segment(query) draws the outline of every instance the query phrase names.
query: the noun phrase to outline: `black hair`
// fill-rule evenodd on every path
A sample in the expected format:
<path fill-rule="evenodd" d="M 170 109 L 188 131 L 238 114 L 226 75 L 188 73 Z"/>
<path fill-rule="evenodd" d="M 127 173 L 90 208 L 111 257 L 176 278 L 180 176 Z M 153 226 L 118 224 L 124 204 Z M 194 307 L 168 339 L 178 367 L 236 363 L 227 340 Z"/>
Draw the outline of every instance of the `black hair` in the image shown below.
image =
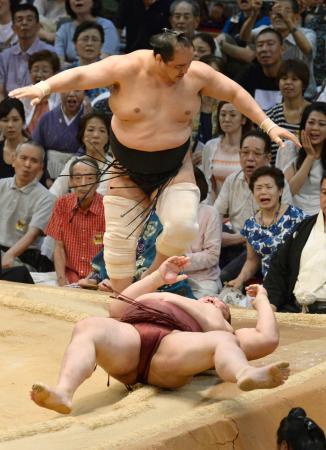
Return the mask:
<path fill-rule="evenodd" d="M 300 79 L 302 83 L 302 87 L 303 93 L 309 85 L 309 81 L 310 75 L 308 66 L 302 61 L 295 59 L 289 59 L 284 61 L 283 61 L 278 72 L 277 78 L 279 80 L 287 74 L 292 73 Z"/>
<path fill-rule="evenodd" d="M 21 11 L 30 11 L 34 13 L 35 17 L 37 22 L 39 22 L 39 14 L 38 9 L 34 6 L 30 4 L 16 4 L 11 10 L 12 20 L 14 23 L 16 13 L 20 12 Z"/>
<path fill-rule="evenodd" d="M 181 3 L 186 3 L 190 4 L 192 8 L 192 12 L 194 17 L 200 17 L 200 7 L 198 2 L 193 0 L 175 0 L 171 3 L 170 8 L 170 15 L 173 15 L 177 6 Z"/>
<path fill-rule="evenodd" d="M 0 120 L 5 117 L 14 109 L 16 109 L 20 116 L 23 122 L 24 125 L 25 123 L 25 112 L 23 103 L 18 99 L 8 97 L 6 98 L 0 102 Z"/>
<path fill-rule="evenodd" d="M 33 64 L 40 61 L 47 61 L 52 67 L 54 73 L 58 73 L 60 70 L 60 60 L 56 53 L 52 52 L 48 50 L 42 50 L 31 54 L 28 58 L 28 65 L 29 71 L 31 71 Z"/>
<path fill-rule="evenodd" d="M 326 178 L 326 170 L 324 170 L 322 174 L 320 186 L 322 186 L 323 182 Z"/>
<path fill-rule="evenodd" d="M 85 130 L 88 123 L 92 118 L 97 118 L 101 120 L 105 126 L 108 134 L 108 138 L 110 135 L 110 128 L 111 118 L 106 114 L 99 112 L 93 111 L 83 116 L 80 121 L 77 134 L 77 138 L 81 146 L 85 149 L 85 145 L 83 141 Z M 106 151 L 109 149 L 105 149 Z"/>
<path fill-rule="evenodd" d="M 274 28 L 268 27 L 262 30 L 256 35 L 255 42 L 257 42 L 258 37 L 266 33 L 272 33 L 276 35 L 281 45 L 283 45 L 283 38 L 279 31 L 275 30 Z"/>
<path fill-rule="evenodd" d="M 277 433 L 277 444 L 280 445 L 285 441 L 292 450 L 326 450 L 326 441 L 324 432 L 313 420 L 306 416 L 306 413 L 304 409 L 297 407 L 291 409 L 287 417 L 284 417 L 281 421 Z"/>
<path fill-rule="evenodd" d="M 196 165 L 194 168 L 194 174 L 196 182 L 196 184 L 200 191 L 200 202 L 201 202 L 206 199 L 206 198 L 208 194 L 208 184 L 204 174 Z"/>
<path fill-rule="evenodd" d="M 278 188 L 279 189 L 283 189 L 285 184 L 283 172 L 279 169 L 275 167 L 269 166 L 264 166 L 257 168 L 252 174 L 249 181 L 249 187 L 252 192 L 254 191 L 254 186 L 256 182 L 260 177 L 265 176 L 269 176 L 274 179 L 275 183 Z"/>
<path fill-rule="evenodd" d="M 218 104 L 217 113 L 217 124 L 216 128 L 217 132 L 217 135 L 223 135 L 225 134 L 223 130 L 221 128 L 219 118 L 222 107 L 226 104 L 231 102 L 224 101 L 220 101 Z M 250 131 L 252 127 L 252 123 L 251 120 L 238 111 L 246 120 L 245 124 L 241 126 L 242 131 L 241 133 L 241 137 L 246 134 Z"/>
<path fill-rule="evenodd" d="M 223 59 L 223 58 L 216 56 L 212 54 L 213 55 L 205 55 L 201 57 L 199 61 L 200 61 L 211 66 L 214 64 L 218 67 L 219 72 L 224 73 L 225 67 L 225 62 Z"/>
<path fill-rule="evenodd" d="M 102 1 L 100 0 L 92 0 L 93 4 L 90 12 L 93 17 L 99 17 L 102 11 Z M 76 19 L 77 16 L 76 15 L 72 9 L 70 4 L 70 0 L 65 0 L 65 8 L 67 13 L 71 18 Z"/>
<path fill-rule="evenodd" d="M 193 43 L 195 39 L 200 39 L 203 41 L 210 47 L 211 55 L 215 55 L 214 54 L 216 50 L 216 44 L 213 37 L 209 33 L 201 32 L 199 33 L 197 33 L 192 39 L 192 43 Z"/>
<path fill-rule="evenodd" d="M 98 177 L 99 172 L 100 172 L 98 164 L 96 160 L 87 156 L 83 156 L 79 158 L 76 158 L 71 164 L 69 168 L 69 176 L 72 177 L 74 176 L 73 169 L 76 164 L 80 163 L 80 162 L 85 164 L 94 168 L 96 172 L 96 177 Z"/>
<path fill-rule="evenodd" d="M 150 40 L 150 44 L 153 49 L 154 55 L 160 54 L 164 63 L 166 63 L 173 59 L 175 48 L 179 45 L 188 48 L 193 48 L 191 40 L 187 37 L 185 33 L 181 32 L 173 31 L 165 28 L 163 32 L 159 34 L 152 36 Z"/>
<path fill-rule="evenodd" d="M 252 129 L 247 133 L 242 136 L 240 142 L 240 148 L 242 147 L 244 140 L 248 137 L 255 137 L 260 139 L 263 140 L 264 144 L 264 151 L 267 155 L 271 153 L 271 140 L 267 134 L 263 132 L 259 129 Z"/>
<path fill-rule="evenodd" d="M 300 125 L 300 132 L 305 129 L 306 123 L 308 119 L 310 114 L 315 111 L 320 113 L 326 116 L 326 102 L 314 102 L 304 108 L 303 112 Z M 302 146 L 299 150 L 296 165 L 297 171 L 301 167 L 306 157 L 306 152 Z M 323 170 L 326 170 L 326 138 L 323 143 L 323 147 L 321 151 L 321 158 L 320 158 Z"/>
<path fill-rule="evenodd" d="M 105 37 L 104 30 L 102 26 L 96 22 L 92 21 L 84 21 L 77 26 L 73 35 L 73 41 L 75 44 L 80 34 L 85 31 L 90 29 L 94 29 L 98 31 L 99 32 L 102 44 L 104 43 Z"/>

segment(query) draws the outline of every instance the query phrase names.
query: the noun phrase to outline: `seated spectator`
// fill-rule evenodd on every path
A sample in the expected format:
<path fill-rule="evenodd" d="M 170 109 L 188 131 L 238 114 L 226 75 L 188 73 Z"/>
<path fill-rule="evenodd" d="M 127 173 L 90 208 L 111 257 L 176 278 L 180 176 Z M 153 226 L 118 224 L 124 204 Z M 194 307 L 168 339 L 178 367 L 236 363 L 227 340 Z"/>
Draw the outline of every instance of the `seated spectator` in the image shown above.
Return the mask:
<path fill-rule="evenodd" d="M 284 417 L 281 421 L 277 433 L 277 450 L 326 450 L 326 439 L 323 431 L 313 420 L 306 416 L 306 412 L 301 408 L 296 407 L 291 409 L 287 417 Z"/>
<path fill-rule="evenodd" d="M 120 46 L 118 33 L 113 23 L 107 19 L 99 16 L 101 9 L 101 0 L 92 0 L 85 2 L 78 2 L 70 0 L 65 0 L 65 4 L 67 13 L 71 18 L 71 21 L 62 24 L 56 34 L 55 44 L 56 52 L 62 60 L 70 63 L 78 61 L 78 59 L 73 41 L 73 37 L 76 27 L 77 26 L 86 20 L 93 20 L 100 25 L 101 25 L 104 31 L 104 44 L 102 48 L 102 58 L 110 55 L 119 53 L 119 46 Z"/>
<path fill-rule="evenodd" d="M 28 65 L 32 85 L 36 83 L 49 78 L 60 71 L 60 61 L 56 53 L 45 50 L 33 53 L 29 58 Z M 23 101 L 26 114 L 26 126 L 29 133 L 31 135 L 38 122 L 45 113 L 59 105 L 61 101 L 60 95 L 57 93 L 53 93 L 48 96 L 43 98 L 38 104 L 33 106 L 29 100 L 24 99 Z"/>
<path fill-rule="evenodd" d="M 0 53 L 4 49 L 9 47 L 17 43 L 18 38 L 12 27 L 12 20 L 10 6 L 10 0 L 2 0 L 0 8 Z"/>
<path fill-rule="evenodd" d="M 222 286 L 219 277 L 220 272 L 219 265 L 219 258 L 221 246 L 222 230 L 221 222 L 217 212 L 212 206 L 201 203 L 205 200 L 208 193 L 208 185 L 203 173 L 200 169 L 195 168 L 195 175 L 196 183 L 200 190 L 200 202 L 198 212 L 199 233 L 186 255 L 191 259 L 185 271 L 188 276 L 188 281 L 194 295 L 197 299 L 207 295 L 215 296 L 221 290 Z"/>
<path fill-rule="evenodd" d="M 65 163 L 79 150 L 79 143 L 77 139 L 77 133 L 81 119 L 84 113 L 84 108 L 83 104 L 84 96 L 84 91 L 69 91 L 61 94 L 61 105 L 59 105 L 52 110 L 44 114 L 39 121 L 32 134 L 33 139 L 45 148 L 48 161 L 47 166 L 51 179 L 56 179 L 59 175 L 64 167 Z"/>
<path fill-rule="evenodd" d="M 309 70 L 305 63 L 301 61 L 288 59 L 282 63 L 278 74 L 279 84 L 279 88 L 282 95 L 282 102 L 278 103 L 268 110 L 265 113 L 278 125 L 288 130 L 297 135 L 299 134 L 299 125 L 301 121 L 303 110 L 309 103 L 303 96 L 304 92 L 308 85 L 309 81 Z M 272 163 L 274 166 L 278 150 L 278 145 L 272 142 Z"/>
<path fill-rule="evenodd" d="M 204 147 L 202 153 L 202 165 L 205 176 L 209 184 L 209 204 L 214 203 L 226 177 L 232 173 L 241 169 L 240 162 L 240 157 L 239 153 L 241 136 L 251 129 L 251 121 L 237 111 L 235 107 L 230 103 L 224 102 L 219 102 L 217 113 L 217 129 L 218 137 L 207 142 Z"/>
<path fill-rule="evenodd" d="M 195 60 L 199 60 L 204 56 L 210 55 L 214 55 L 216 50 L 216 46 L 215 42 L 213 38 L 209 33 L 201 32 L 199 33 L 198 33 L 193 37 L 192 42 L 194 50 L 194 55 L 193 59 Z"/>
<path fill-rule="evenodd" d="M 288 143 L 287 148 L 283 149 L 281 155 L 285 159 L 291 162 L 286 166 L 280 164 L 284 169 L 285 176 L 289 183 L 293 198 L 293 204 L 301 209 L 309 215 L 316 214 L 319 210 L 319 190 L 321 177 L 324 170 L 326 170 L 326 103 L 322 102 L 315 102 L 304 109 L 300 126 L 300 134 L 302 146 L 299 150 L 299 152 Z"/>
<path fill-rule="evenodd" d="M 102 26 L 95 22 L 91 21 L 86 21 L 77 26 L 73 36 L 73 40 L 79 60 L 79 61 L 71 64 L 70 68 L 90 64 L 100 60 L 101 54 L 101 49 L 104 42 L 104 32 Z M 85 90 L 85 94 L 88 98 L 91 101 L 103 93 L 107 92 L 109 90 L 103 86 L 99 88 L 96 88 Z"/>
<path fill-rule="evenodd" d="M 217 130 L 216 123 L 217 125 L 217 100 L 206 96 L 201 96 L 201 104 L 200 113 L 194 118 L 192 128 L 192 136 L 191 147 L 195 153 L 193 156 L 193 164 L 201 164 L 202 149 L 205 143 L 212 138 L 213 134 L 216 134 Z M 224 63 L 222 59 L 214 55 L 206 55 L 200 58 L 200 61 L 206 63 L 215 70 L 223 73 Z"/>
<path fill-rule="evenodd" d="M 316 92 L 316 83 L 313 68 L 313 60 L 315 56 L 316 46 L 316 35 L 314 31 L 299 26 L 299 5 L 297 0 L 277 0 L 272 7 L 270 15 L 272 28 L 280 33 L 283 39 L 284 54 L 283 59 L 298 59 L 307 64 L 310 74 L 308 87 L 306 91 L 307 98 L 312 98 Z M 252 32 L 253 37 L 264 28 L 260 27 Z"/>
<path fill-rule="evenodd" d="M 18 37 L 18 43 L 11 47 L 4 50 L 0 54 L 0 100 L 2 100 L 7 94 L 11 90 L 31 83 L 28 67 L 28 57 L 32 54 L 41 50 L 48 49 L 46 50 L 54 51 L 53 47 L 43 42 L 38 38 L 39 24 L 39 17 L 37 9 L 33 6 L 28 4 L 20 4 L 12 11 L 13 29 Z"/>
<path fill-rule="evenodd" d="M 170 22 L 172 30 L 179 31 L 184 33 L 191 39 L 195 36 L 195 31 L 198 27 L 200 22 L 200 8 L 198 2 L 195 0 L 175 0 L 171 3 L 170 10 Z"/>
<path fill-rule="evenodd" d="M 25 265 L 30 271 L 38 271 L 49 270 L 49 264 L 44 268 L 46 258 L 40 255 L 41 235 L 46 226 L 56 198 L 39 183 L 36 177 L 43 168 L 44 150 L 34 142 L 29 141 L 19 145 L 16 150 L 16 158 L 14 161 L 15 177 L 0 180 L 1 213 L 0 220 L 0 246 L 2 253 L 2 268 L 8 268 L 19 265 Z"/>
<path fill-rule="evenodd" d="M 256 1 L 251 2 L 247 0 L 237 0 L 237 4 L 239 12 L 230 17 L 226 22 L 224 27 L 223 32 L 233 37 L 238 45 L 244 45 L 243 41 L 240 37 L 240 32 L 243 25 L 246 19 L 250 18 L 251 21 L 253 21 L 253 28 L 256 28 L 262 25 L 270 25 L 270 20 L 268 14 L 262 8 L 262 2 L 256 0 Z"/>
<path fill-rule="evenodd" d="M 13 167 L 13 163 L 16 156 L 16 150 L 18 145 L 28 140 L 28 136 L 24 129 L 25 119 L 25 113 L 23 104 L 19 99 L 7 98 L 0 102 L 0 125 L 2 137 L 0 144 L 0 178 L 6 178 L 15 176 L 15 171 Z"/>
<path fill-rule="evenodd" d="M 33 4 L 38 10 L 40 17 L 40 26 L 39 35 L 40 39 L 44 40 L 49 43 L 53 44 L 55 40 L 55 34 L 57 29 L 61 22 L 67 18 L 67 15 L 65 7 L 64 0 L 34 0 Z"/>
<path fill-rule="evenodd" d="M 152 36 L 161 32 L 163 28 L 169 28 L 169 9 L 172 0 L 141 1 L 137 0 L 119 0 L 117 14 L 114 21 L 121 32 L 124 28 L 126 32 L 126 43 L 125 52 L 128 53 L 140 49 L 147 49 L 151 48 L 149 42 Z"/>
<path fill-rule="evenodd" d="M 225 5 L 221 2 L 215 1 L 210 3 L 208 9 L 209 7 L 209 14 L 206 20 L 202 20 L 200 25 L 200 29 L 211 32 L 216 33 L 220 32 L 224 27 L 227 20 L 227 16 L 225 12 Z"/>
<path fill-rule="evenodd" d="M 282 63 L 283 47 L 283 38 L 279 32 L 271 28 L 264 28 L 257 36 L 255 41 L 256 47 L 256 54 L 257 62 L 253 63 L 240 77 L 237 81 L 253 96 L 262 109 L 266 110 L 281 102 L 281 94 L 279 90 L 278 78 L 277 77 Z"/>
<path fill-rule="evenodd" d="M 259 211 L 253 216 L 246 220 L 241 233 L 246 238 L 247 255 L 245 263 L 236 279 L 228 281 L 228 285 L 238 289 L 242 289 L 246 282 L 253 278 L 260 269 L 263 277 L 264 278 L 268 272 L 272 255 L 276 252 L 279 247 L 289 236 L 296 227 L 305 217 L 303 211 L 291 205 L 282 203 L 282 196 L 284 185 L 284 175 L 278 168 L 265 166 L 258 168 L 250 177 L 249 187 L 253 194 L 256 202 L 259 206 Z"/>
<path fill-rule="evenodd" d="M 107 174 L 108 165 L 112 160 L 112 156 L 108 153 L 109 147 L 110 122 L 107 116 L 100 113 L 93 112 L 86 115 L 81 119 L 77 136 L 81 146 L 78 153 L 79 155 L 83 154 L 97 162 L 100 176 L 97 190 L 101 195 L 106 195 L 109 175 Z M 69 192 L 69 170 L 71 165 L 79 156 L 73 156 L 66 164 L 62 171 L 51 187 L 50 190 L 57 198 Z"/>
<path fill-rule="evenodd" d="M 255 215 L 258 209 L 258 206 L 249 187 L 249 180 L 254 171 L 260 167 L 269 165 L 271 158 L 270 140 L 268 136 L 259 130 L 252 130 L 242 137 L 240 143 L 240 160 L 241 170 L 233 173 L 226 178 L 218 197 L 214 205 L 220 215 L 222 220 L 227 217 L 232 228 L 231 230 L 226 226 L 223 227 L 222 246 L 220 261 L 220 267 L 222 268 L 221 277 L 222 282 L 231 280 L 237 277 L 246 259 L 245 239 L 240 233 L 246 220 L 250 217 Z M 282 202 L 286 204 L 292 204 L 292 199 L 288 185 L 286 182 L 282 197 Z"/>
<path fill-rule="evenodd" d="M 96 192 L 99 170 L 96 161 L 87 157 L 73 161 L 70 167 L 70 184 L 74 189 L 74 193 L 68 194 L 58 199 L 54 208 L 45 233 L 55 239 L 54 262 L 59 286 L 74 283 L 83 278 L 90 272 L 92 258 L 103 248 L 103 236 L 105 229 L 104 209 L 102 196 Z"/>
<path fill-rule="evenodd" d="M 286 241 L 272 259 L 269 271 L 264 281 L 264 285 L 268 292 L 270 302 L 276 306 L 277 310 L 289 312 L 300 312 L 301 310 L 312 313 L 326 313 L 326 279 L 325 275 L 326 259 L 326 172 L 324 172 L 322 178 L 320 188 L 320 211 L 315 215 L 304 220 L 297 229 Z"/>

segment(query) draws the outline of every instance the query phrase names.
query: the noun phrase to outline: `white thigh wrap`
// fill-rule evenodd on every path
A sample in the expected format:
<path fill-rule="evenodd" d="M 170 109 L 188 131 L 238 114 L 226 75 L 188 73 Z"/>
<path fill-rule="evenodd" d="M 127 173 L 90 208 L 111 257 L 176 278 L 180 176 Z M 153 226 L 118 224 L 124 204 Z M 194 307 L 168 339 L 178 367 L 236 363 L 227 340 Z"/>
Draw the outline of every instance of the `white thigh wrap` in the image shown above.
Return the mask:
<path fill-rule="evenodd" d="M 164 189 L 158 200 L 156 210 L 163 227 L 162 233 L 158 238 L 156 242 L 156 248 L 158 252 L 166 256 L 181 255 L 186 251 L 197 236 L 199 228 L 198 221 L 198 207 L 200 199 L 200 192 L 198 188 L 195 184 L 187 182 L 182 182 L 171 185 Z"/>
<path fill-rule="evenodd" d="M 141 222 L 144 218 L 143 214 L 144 210 L 142 205 L 133 200 L 117 196 L 106 195 L 103 200 L 105 214 L 106 230 L 104 237 L 104 257 L 106 268 L 111 279 L 121 279 L 133 276 L 135 272 L 136 256 L 136 249 L 139 236 L 142 230 Z"/>

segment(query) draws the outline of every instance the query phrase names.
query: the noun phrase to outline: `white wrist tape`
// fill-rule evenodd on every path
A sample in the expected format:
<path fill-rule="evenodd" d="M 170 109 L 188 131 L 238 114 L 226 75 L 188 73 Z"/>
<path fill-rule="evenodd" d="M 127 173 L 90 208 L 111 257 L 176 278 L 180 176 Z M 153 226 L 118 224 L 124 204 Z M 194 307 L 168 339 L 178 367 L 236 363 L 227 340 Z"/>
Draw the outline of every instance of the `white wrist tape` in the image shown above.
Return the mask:
<path fill-rule="evenodd" d="M 42 80 L 34 85 L 36 87 L 40 89 L 42 93 L 42 98 L 43 98 L 51 94 L 51 90 L 50 86 L 46 81 Z"/>
<path fill-rule="evenodd" d="M 278 125 L 274 123 L 271 119 L 267 117 L 267 118 L 263 120 L 264 121 L 260 124 L 260 128 L 267 134 L 274 128 L 278 126 Z"/>

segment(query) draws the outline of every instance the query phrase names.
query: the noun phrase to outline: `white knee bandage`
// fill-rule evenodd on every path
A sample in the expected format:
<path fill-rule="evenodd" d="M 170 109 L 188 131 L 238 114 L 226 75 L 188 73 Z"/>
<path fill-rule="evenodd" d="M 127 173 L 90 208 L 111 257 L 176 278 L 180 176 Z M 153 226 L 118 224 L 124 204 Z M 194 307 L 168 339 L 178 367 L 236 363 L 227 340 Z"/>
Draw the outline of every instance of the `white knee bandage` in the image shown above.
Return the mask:
<path fill-rule="evenodd" d="M 158 252 L 166 256 L 181 255 L 188 249 L 196 237 L 199 229 L 198 220 L 198 207 L 200 199 L 200 192 L 198 188 L 195 184 L 187 182 L 177 183 L 167 187 L 159 197 L 156 210 L 163 227 L 163 231 L 156 241 L 156 248 Z"/>
<path fill-rule="evenodd" d="M 144 218 L 143 214 L 144 210 L 143 206 L 132 200 L 121 197 L 108 195 L 103 198 L 106 226 L 106 231 L 104 235 L 104 257 L 106 268 L 110 278 L 115 279 L 121 279 L 133 276 L 135 272 L 137 242 L 142 229 L 142 222 Z"/>

